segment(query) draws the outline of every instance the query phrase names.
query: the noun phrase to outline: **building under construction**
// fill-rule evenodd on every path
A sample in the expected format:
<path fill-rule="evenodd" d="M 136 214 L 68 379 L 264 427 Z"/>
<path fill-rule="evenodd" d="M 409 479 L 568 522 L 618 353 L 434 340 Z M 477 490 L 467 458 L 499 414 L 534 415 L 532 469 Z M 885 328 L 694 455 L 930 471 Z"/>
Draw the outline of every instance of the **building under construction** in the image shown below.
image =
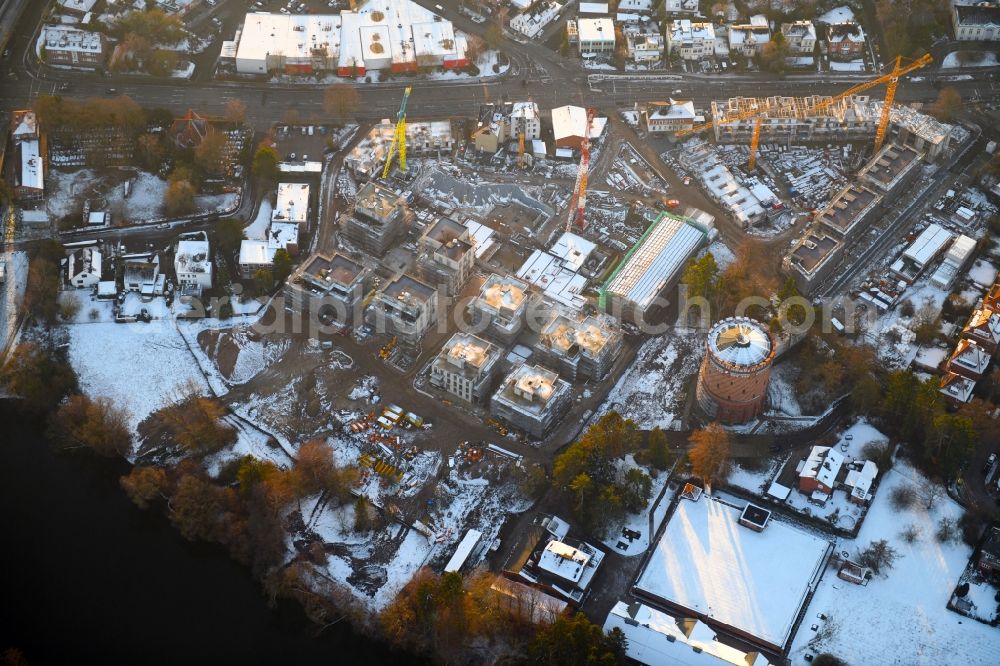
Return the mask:
<path fill-rule="evenodd" d="M 623 337 L 617 321 L 610 316 L 601 314 L 588 316 L 580 315 L 575 316 L 556 311 L 542 329 L 535 349 L 545 364 L 558 369 L 563 377 L 570 380 L 581 378 L 600 380 L 608 373 L 623 348 Z"/>
<path fill-rule="evenodd" d="M 875 135 L 879 115 L 873 111 L 867 96 L 848 96 L 827 105 L 832 96 L 793 97 L 777 96 L 765 98 L 734 97 L 724 101 L 712 101 L 711 109 L 715 139 L 721 143 L 747 143 L 751 141 L 757 117 L 760 117 L 760 141 L 770 143 L 791 143 L 863 140 Z M 742 120 L 725 122 L 724 118 L 743 116 Z"/>
<path fill-rule="evenodd" d="M 557 373 L 542 366 L 522 364 L 517 366 L 506 378 L 501 386 L 492 397 L 491 408 L 493 414 L 525 432 L 533 438 L 541 439 L 570 406 L 572 399 L 571 387 L 567 382 L 559 378 Z"/>
<path fill-rule="evenodd" d="M 712 418 L 725 423 L 741 423 L 753 419 L 763 411 L 766 403 L 771 367 L 775 354 L 775 340 L 766 326 L 748 317 L 732 317 L 719 322 L 709 330 L 706 353 L 699 375 L 696 391 L 699 404 L 703 411 Z"/>
<path fill-rule="evenodd" d="M 373 256 L 381 256 L 389 249 L 399 236 L 403 229 L 405 220 L 405 210 L 403 202 L 395 192 L 373 182 L 369 182 L 360 189 L 355 201 L 353 214 L 342 223 L 343 236 L 358 248 Z"/>
<path fill-rule="evenodd" d="M 470 302 L 468 309 L 473 329 L 478 332 L 505 345 L 509 345 L 517 338 L 525 324 L 525 315 L 529 299 L 529 285 L 513 277 L 491 274 L 481 288 L 479 296 Z"/>

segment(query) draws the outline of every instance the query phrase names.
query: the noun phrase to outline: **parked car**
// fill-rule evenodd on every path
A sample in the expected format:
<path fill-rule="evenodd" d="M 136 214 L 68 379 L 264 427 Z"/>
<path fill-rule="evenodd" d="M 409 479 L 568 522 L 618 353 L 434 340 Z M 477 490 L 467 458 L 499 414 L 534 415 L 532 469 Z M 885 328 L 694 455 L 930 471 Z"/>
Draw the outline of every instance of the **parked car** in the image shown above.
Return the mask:
<path fill-rule="evenodd" d="M 989 471 L 996 461 L 998 456 L 996 452 L 992 452 L 989 456 L 986 461 L 983 469 L 983 473 L 988 473 Z"/>

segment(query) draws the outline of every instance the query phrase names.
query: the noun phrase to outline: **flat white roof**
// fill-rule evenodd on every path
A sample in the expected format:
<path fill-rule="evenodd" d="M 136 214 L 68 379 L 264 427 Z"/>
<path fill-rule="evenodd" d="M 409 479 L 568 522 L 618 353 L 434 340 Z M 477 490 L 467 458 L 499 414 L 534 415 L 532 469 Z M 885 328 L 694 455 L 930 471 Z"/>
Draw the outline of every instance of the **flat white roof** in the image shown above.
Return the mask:
<path fill-rule="evenodd" d="M 922 267 L 940 252 L 943 247 L 953 238 L 953 234 L 934 222 L 924 230 L 904 252 L 904 256 L 920 267 Z"/>
<path fill-rule="evenodd" d="M 175 270 L 178 272 L 211 273 L 211 258 L 208 240 L 179 240 L 175 255 Z"/>
<path fill-rule="evenodd" d="M 309 193 L 310 189 L 308 184 L 294 183 L 279 183 L 277 187 L 276 204 L 272 211 L 272 220 L 286 222 L 306 222 L 308 210 Z"/>
<path fill-rule="evenodd" d="M 622 631 L 627 639 L 626 656 L 646 666 L 720 666 L 730 664 L 737 666 L 765 666 L 769 663 L 765 656 L 753 651 L 746 652 L 720 642 L 716 638 L 716 632 L 701 622 L 679 619 L 639 603 L 629 605 L 619 600 L 610 612 L 604 625 L 606 633 L 616 628 Z"/>
<path fill-rule="evenodd" d="M 636 584 L 637 589 L 722 624 L 739 630 L 775 646 L 784 647 L 790 639 L 794 622 L 814 581 L 822 568 L 830 547 L 830 542 L 773 519 L 761 533 L 737 524 L 742 509 L 708 496 L 697 501 L 681 499 Z"/>
<path fill-rule="evenodd" d="M 590 559 L 589 555 L 578 549 L 556 540 L 548 542 L 539 559 L 539 568 L 547 572 L 574 583 L 579 582 L 583 576 L 584 570 Z"/>
<path fill-rule="evenodd" d="M 267 241 L 257 240 L 245 240 L 241 241 L 239 260 L 239 264 L 256 265 L 266 265 L 271 263 L 273 259 L 273 254 L 269 249 Z"/>
<path fill-rule="evenodd" d="M 25 139 L 20 142 L 21 156 L 21 174 L 20 185 L 24 187 L 42 190 L 44 187 L 44 180 L 42 160 L 40 154 L 39 139 Z"/>
<path fill-rule="evenodd" d="M 474 529 L 469 529 L 457 547 L 453 555 L 445 567 L 444 572 L 451 572 L 457 571 L 461 568 L 472 551 L 482 537 L 482 532 Z"/>
<path fill-rule="evenodd" d="M 576 234 L 569 232 L 564 232 L 549 251 L 554 255 L 562 259 L 566 268 L 575 271 L 579 271 L 591 254 L 596 248 L 596 244 Z"/>
<path fill-rule="evenodd" d="M 549 252 L 535 249 L 532 254 L 518 270 L 515 276 L 541 288 L 547 298 L 571 308 L 582 308 L 586 303 L 586 299 L 580 295 L 587 285 L 586 278 L 565 267 L 563 260 Z"/>
<path fill-rule="evenodd" d="M 609 10 L 609 3 L 585 2 L 581 2 L 579 5 L 579 14 L 608 14 Z"/>
<path fill-rule="evenodd" d="M 101 34 L 63 25 L 48 25 L 43 28 L 42 37 L 44 46 L 49 50 L 68 51 L 83 53 L 100 54 L 103 49 L 101 38 Z"/>
<path fill-rule="evenodd" d="M 607 17 L 599 18 L 580 18 L 577 23 L 578 27 L 578 37 L 581 42 L 586 42 L 615 41 L 615 34 L 614 23 L 612 19 Z"/>

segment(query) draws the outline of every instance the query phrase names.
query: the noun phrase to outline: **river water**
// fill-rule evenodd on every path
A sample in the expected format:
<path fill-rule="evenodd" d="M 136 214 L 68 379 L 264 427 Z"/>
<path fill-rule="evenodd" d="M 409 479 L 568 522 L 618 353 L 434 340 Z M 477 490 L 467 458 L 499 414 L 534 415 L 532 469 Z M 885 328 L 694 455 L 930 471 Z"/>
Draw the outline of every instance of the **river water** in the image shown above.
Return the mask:
<path fill-rule="evenodd" d="M 53 452 L 42 435 L 42 427 L 15 414 L 4 400 L 0 403 L 0 654 L 10 646 L 22 650 L 30 666 L 53 663 L 148 664 L 379 664 L 414 663 L 414 659 L 387 650 L 384 645 L 353 633 L 346 622 L 329 627 L 319 636 L 296 604 L 287 602 L 272 610 L 248 572 L 218 547 L 184 541 L 158 510 L 143 512 L 132 505 L 116 481 L 128 468 L 124 463 Z"/>

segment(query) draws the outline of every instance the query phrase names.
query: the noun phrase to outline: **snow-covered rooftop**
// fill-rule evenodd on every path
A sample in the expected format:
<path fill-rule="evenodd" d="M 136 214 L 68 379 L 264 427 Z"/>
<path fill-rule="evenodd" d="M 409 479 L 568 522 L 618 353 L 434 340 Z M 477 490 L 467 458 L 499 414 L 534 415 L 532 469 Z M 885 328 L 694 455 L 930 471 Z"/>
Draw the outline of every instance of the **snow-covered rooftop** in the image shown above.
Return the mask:
<path fill-rule="evenodd" d="M 731 627 L 779 648 L 788 644 L 797 615 L 820 574 L 831 546 L 830 542 L 779 521 L 771 521 L 761 533 L 737 524 L 743 509 L 709 496 L 704 496 L 698 501 L 680 500 L 635 587 L 640 592 L 673 604 L 707 620 Z"/>
<path fill-rule="evenodd" d="M 672 42 L 691 42 L 696 40 L 700 41 L 704 40 L 713 41 L 715 38 L 715 30 L 713 24 L 709 22 L 693 22 L 687 18 L 671 22 L 669 29 L 670 31 L 670 38 Z"/>
<path fill-rule="evenodd" d="M 272 211 L 272 220 L 277 221 L 305 223 L 307 218 L 309 195 L 310 188 L 308 184 L 296 183 L 279 183 L 277 189 L 276 204 Z"/>
<path fill-rule="evenodd" d="M 103 47 L 100 33 L 87 31 L 64 25 L 48 25 L 43 28 L 42 37 L 44 46 L 50 50 L 66 51 L 82 53 L 101 54 Z"/>
<path fill-rule="evenodd" d="M 204 273 L 211 272 L 211 260 L 208 240 L 180 240 L 177 245 L 175 257 L 175 272 Z"/>
<path fill-rule="evenodd" d="M 479 542 L 483 535 L 479 530 L 469 529 L 458 546 L 444 569 L 445 572 L 451 572 L 458 571 L 462 566 L 475 547 Z"/>
<path fill-rule="evenodd" d="M 922 267 L 932 260 L 953 237 L 951 233 L 939 225 L 935 223 L 927 227 L 904 252 L 903 256 L 911 261 L 919 267 Z"/>
<path fill-rule="evenodd" d="M 614 23 L 612 19 L 607 17 L 599 18 L 582 18 L 578 20 L 578 37 L 581 42 L 589 43 L 607 41 L 615 42 L 615 34 Z"/>
<path fill-rule="evenodd" d="M 736 666 L 765 666 L 769 663 L 766 657 L 756 651 L 744 651 L 718 641 L 715 631 L 700 621 L 674 617 L 639 603 L 628 604 L 618 601 L 610 612 L 604 625 L 606 633 L 616 628 L 622 631 L 627 638 L 626 657 L 648 666 L 721 666 L 725 664 Z"/>
<path fill-rule="evenodd" d="M 581 138 L 585 135 L 587 126 L 587 110 L 582 107 L 569 105 L 553 108 L 551 112 L 554 139 L 557 142 L 564 138 L 577 137 Z M 608 119 L 594 116 L 589 137 L 596 138 L 602 135 Z"/>
<path fill-rule="evenodd" d="M 28 139 L 20 141 L 21 161 L 21 166 L 20 185 L 23 187 L 37 189 L 44 189 L 43 163 L 41 157 L 39 139 Z"/>
<path fill-rule="evenodd" d="M 565 268 L 578 272 L 583 266 L 589 256 L 596 248 L 596 244 L 576 234 L 569 232 L 564 232 L 548 252 L 563 260 Z"/>
<path fill-rule="evenodd" d="M 746 317 L 734 318 L 722 320 L 709 332 L 708 339 L 709 347 L 715 357 L 731 365 L 745 367 L 755 366 L 769 357 L 773 349 L 773 339 L 763 325 L 752 319 Z"/>
<path fill-rule="evenodd" d="M 578 549 L 556 540 L 551 540 L 546 545 L 539 559 L 539 568 L 547 572 L 574 583 L 579 582 L 590 559 L 589 555 Z"/>
<path fill-rule="evenodd" d="M 812 447 L 799 476 L 803 478 L 814 478 L 828 488 L 833 488 L 838 474 L 845 461 L 844 454 L 831 447 L 817 445 Z"/>

